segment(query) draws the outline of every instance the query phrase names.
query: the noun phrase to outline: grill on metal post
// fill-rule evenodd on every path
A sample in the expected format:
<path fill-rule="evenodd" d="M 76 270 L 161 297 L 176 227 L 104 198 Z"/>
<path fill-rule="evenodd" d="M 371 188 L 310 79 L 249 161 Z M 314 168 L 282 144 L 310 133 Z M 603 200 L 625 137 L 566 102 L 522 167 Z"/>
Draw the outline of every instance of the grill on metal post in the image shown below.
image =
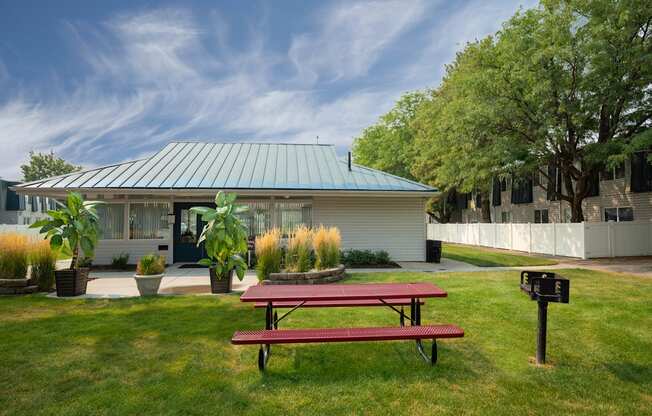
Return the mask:
<path fill-rule="evenodd" d="M 537 347 L 536 360 L 537 364 L 545 364 L 547 328 L 547 314 L 548 302 L 569 303 L 569 280 L 551 272 L 531 271 L 522 271 L 521 276 L 520 287 L 522 291 L 529 295 L 530 299 L 538 301 L 538 326 Z"/>

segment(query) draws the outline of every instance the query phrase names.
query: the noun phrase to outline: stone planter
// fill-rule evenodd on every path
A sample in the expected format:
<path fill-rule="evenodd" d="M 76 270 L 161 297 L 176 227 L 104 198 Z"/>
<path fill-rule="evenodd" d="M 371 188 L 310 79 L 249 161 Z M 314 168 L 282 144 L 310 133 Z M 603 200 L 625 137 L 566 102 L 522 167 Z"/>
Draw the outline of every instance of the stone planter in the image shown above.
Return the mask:
<path fill-rule="evenodd" d="M 30 279 L 0 279 L 0 295 L 12 295 L 34 293 L 38 291 L 38 286 L 34 284 Z"/>
<path fill-rule="evenodd" d="M 273 284 L 277 285 L 290 284 L 326 284 L 338 281 L 345 277 L 345 267 L 341 265 L 335 268 L 301 273 L 271 273 L 269 280 L 264 280 L 262 284 Z"/>
<path fill-rule="evenodd" d="M 134 275 L 138 290 L 141 296 L 154 296 L 158 294 L 158 292 L 162 278 L 164 277 L 164 272 L 163 274 L 151 275 Z"/>
<path fill-rule="evenodd" d="M 220 279 L 215 272 L 214 267 L 209 269 L 210 274 L 211 292 L 215 294 L 224 293 L 230 293 L 232 286 L 232 281 L 234 270 L 230 270 L 227 275 Z"/>
<path fill-rule="evenodd" d="M 87 283 L 90 268 L 80 268 L 76 269 L 71 269 L 55 270 L 55 279 L 57 296 L 62 297 L 80 296 L 86 293 Z"/>

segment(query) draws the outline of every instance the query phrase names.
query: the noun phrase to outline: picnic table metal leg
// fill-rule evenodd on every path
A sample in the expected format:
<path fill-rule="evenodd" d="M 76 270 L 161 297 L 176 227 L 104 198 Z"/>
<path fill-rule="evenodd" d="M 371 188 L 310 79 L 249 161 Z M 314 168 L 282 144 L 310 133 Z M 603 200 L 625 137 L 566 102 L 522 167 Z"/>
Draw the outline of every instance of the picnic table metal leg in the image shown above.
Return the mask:
<path fill-rule="evenodd" d="M 418 339 L 416 341 L 417 351 L 424 361 L 428 362 L 432 365 L 436 364 L 437 360 L 437 348 L 436 339 L 433 339 L 431 353 L 430 357 L 425 353 L 423 345 L 422 340 Z M 410 312 L 412 326 L 421 326 L 421 306 L 419 298 L 412 298 L 411 301 L 411 314 Z"/>
<path fill-rule="evenodd" d="M 260 371 L 264 371 L 267 362 L 268 362 L 271 351 L 271 348 L 269 344 L 265 344 L 260 347 L 258 359 L 258 366 Z M 277 325 L 275 317 L 276 314 L 273 310 L 273 306 L 272 302 L 268 302 L 266 308 L 266 322 L 265 329 L 268 330 L 277 329 Z"/>

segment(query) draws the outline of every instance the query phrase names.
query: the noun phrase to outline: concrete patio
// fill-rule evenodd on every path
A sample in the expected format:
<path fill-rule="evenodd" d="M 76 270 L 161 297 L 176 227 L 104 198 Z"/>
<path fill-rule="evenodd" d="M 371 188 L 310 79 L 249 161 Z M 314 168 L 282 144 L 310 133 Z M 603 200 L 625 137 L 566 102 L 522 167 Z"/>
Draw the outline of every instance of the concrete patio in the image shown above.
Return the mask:
<path fill-rule="evenodd" d="M 208 270 L 203 268 L 180 268 L 181 264 L 176 264 L 167 268 L 158 293 L 164 295 L 211 295 Z M 74 298 L 121 298 L 138 297 L 139 295 L 132 271 L 92 271 L 89 276 L 94 280 L 88 281 L 87 294 Z M 482 268 L 458 261 L 442 258 L 441 263 L 435 264 L 420 262 L 399 262 L 401 268 L 379 268 L 349 269 L 348 272 L 358 273 L 377 272 L 434 272 L 473 271 L 483 270 Z M 248 271 L 241 282 L 234 276 L 232 284 L 233 292 L 243 292 L 250 286 L 259 283 L 254 271 Z M 49 297 L 56 297 L 56 293 L 50 293 Z M 65 261 L 58 267 L 66 267 Z"/>

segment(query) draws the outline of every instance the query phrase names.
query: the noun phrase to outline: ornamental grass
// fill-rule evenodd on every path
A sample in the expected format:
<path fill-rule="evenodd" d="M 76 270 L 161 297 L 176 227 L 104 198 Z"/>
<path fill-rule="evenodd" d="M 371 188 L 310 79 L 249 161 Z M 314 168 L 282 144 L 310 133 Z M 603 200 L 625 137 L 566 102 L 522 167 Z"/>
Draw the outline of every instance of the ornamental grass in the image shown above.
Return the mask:
<path fill-rule="evenodd" d="M 312 242 L 315 254 L 315 268 L 319 270 L 336 267 L 340 264 L 340 256 L 341 238 L 339 230 L 337 227 L 333 227 L 327 228 L 322 225 L 314 232 Z"/>
<path fill-rule="evenodd" d="M 279 229 L 275 228 L 257 237 L 255 241 L 256 265 L 257 278 L 262 281 L 263 280 L 268 279 L 270 274 L 280 272 L 282 255 L 280 240 L 281 234 Z"/>
<path fill-rule="evenodd" d="M 29 249 L 30 243 L 28 237 L 22 234 L 9 232 L 0 234 L 0 279 L 26 279 L 29 261 Z"/>
<path fill-rule="evenodd" d="M 57 256 L 57 253 L 52 250 L 48 240 L 39 240 L 31 243 L 29 251 L 29 262 L 31 265 L 31 278 L 35 281 L 38 286 L 40 291 L 51 291 L 54 285 Z"/>
<path fill-rule="evenodd" d="M 289 237 L 288 241 L 285 264 L 288 272 L 298 272 L 300 273 L 309 271 L 312 267 L 311 255 L 312 247 L 312 231 L 304 225 L 299 225 Z"/>

